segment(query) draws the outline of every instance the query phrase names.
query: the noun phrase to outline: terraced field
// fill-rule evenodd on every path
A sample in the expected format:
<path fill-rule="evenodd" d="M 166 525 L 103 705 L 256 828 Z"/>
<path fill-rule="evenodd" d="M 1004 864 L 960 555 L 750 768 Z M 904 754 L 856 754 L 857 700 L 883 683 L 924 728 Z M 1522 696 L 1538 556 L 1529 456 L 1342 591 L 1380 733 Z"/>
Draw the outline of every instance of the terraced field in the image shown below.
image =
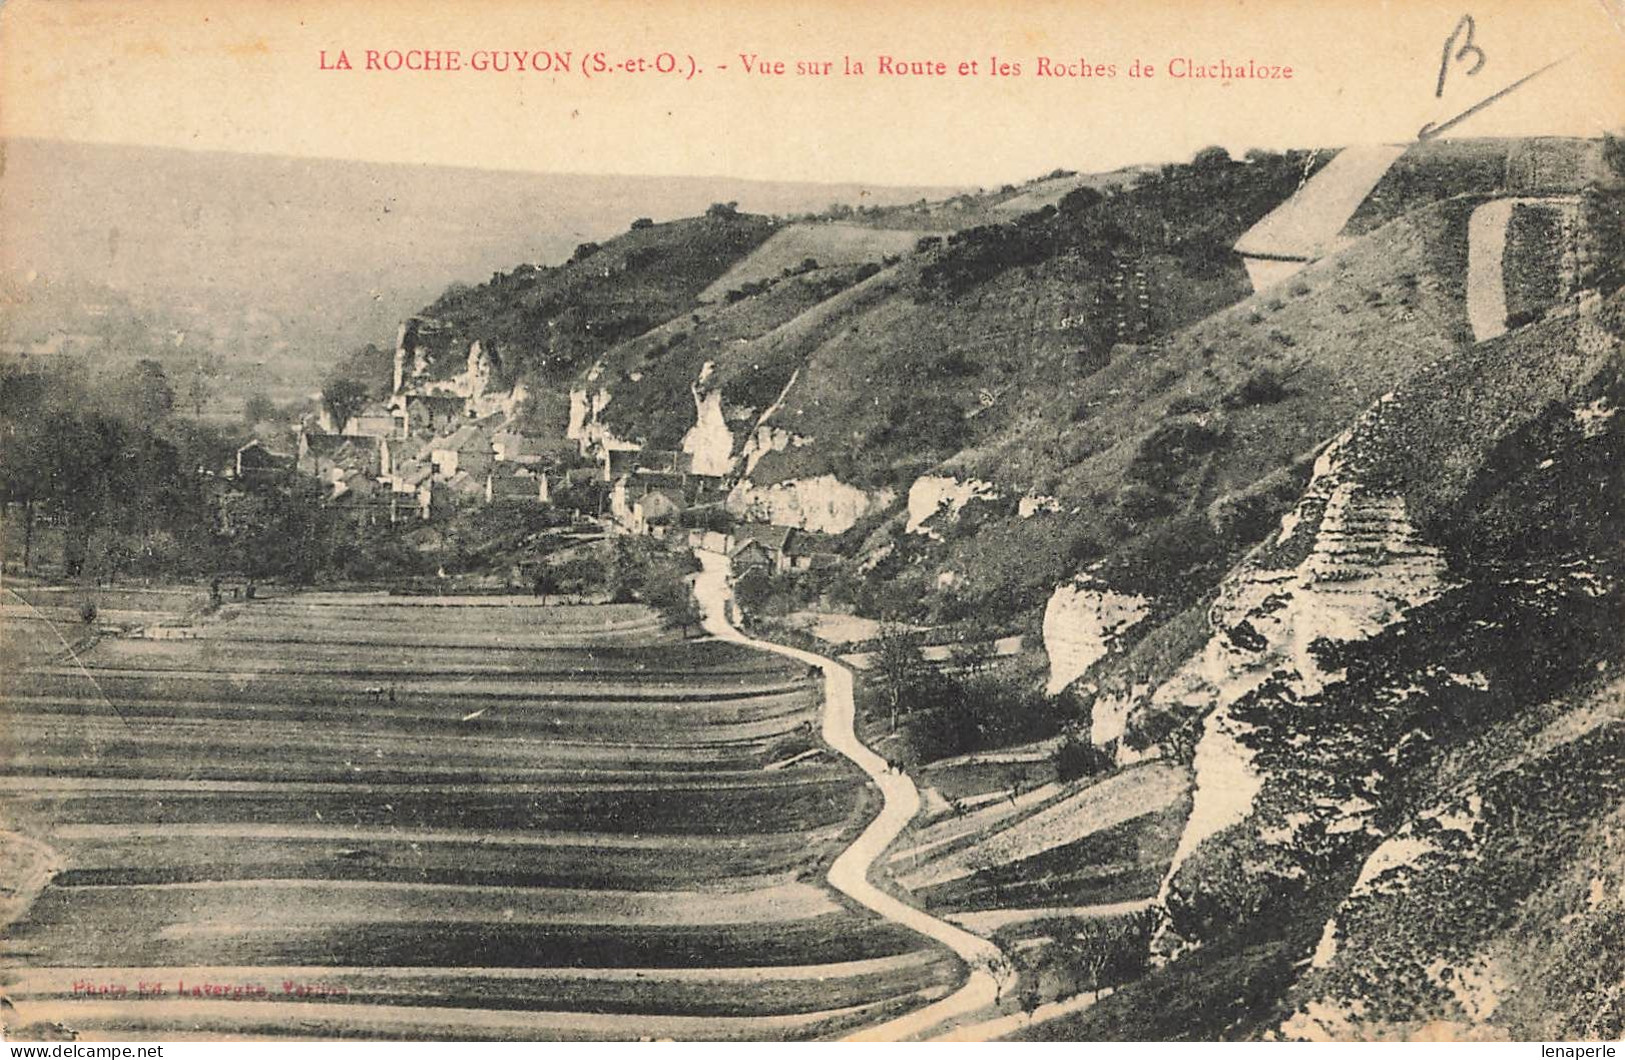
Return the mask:
<path fill-rule="evenodd" d="M 797 664 L 732 643 L 681 640 L 636 606 L 543 607 L 528 599 L 308 594 L 234 605 L 191 626 L 82 642 L 59 639 L 45 614 L 6 618 L 0 806 L 8 851 L 55 874 L 5 934 L 0 971 L 23 1035 L 60 1023 L 86 1037 L 782 1038 L 833 1035 L 885 1019 L 949 992 L 962 972 L 951 955 L 841 899 L 823 883 L 828 864 L 875 812 L 873 790 L 836 755 L 765 770 L 816 744 L 822 685 Z"/>

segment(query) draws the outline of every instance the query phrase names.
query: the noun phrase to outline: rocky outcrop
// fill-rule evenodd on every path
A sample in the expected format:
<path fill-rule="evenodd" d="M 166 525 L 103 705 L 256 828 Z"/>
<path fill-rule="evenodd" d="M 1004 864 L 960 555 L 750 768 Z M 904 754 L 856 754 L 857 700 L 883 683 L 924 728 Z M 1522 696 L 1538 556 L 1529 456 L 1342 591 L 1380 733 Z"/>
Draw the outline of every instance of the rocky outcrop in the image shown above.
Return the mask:
<path fill-rule="evenodd" d="M 910 488 L 907 501 L 908 513 L 906 532 L 940 539 L 940 532 L 929 524 L 936 522 L 951 522 L 973 500 L 994 500 L 1000 495 L 992 484 L 977 479 L 961 480 L 950 476 L 928 475 L 917 478 Z"/>
<path fill-rule="evenodd" d="M 1043 621 L 1044 644 L 1050 667 L 1046 690 L 1048 695 L 1057 695 L 1116 647 L 1122 636 L 1140 622 L 1149 612 L 1148 601 L 1137 595 L 1115 592 L 1086 575 L 1055 588 L 1046 606 Z M 1120 723 L 1117 733 L 1109 733 L 1110 724 L 1094 735 L 1098 744 L 1120 735 Z"/>
<path fill-rule="evenodd" d="M 692 457 L 692 469 L 694 473 L 721 477 L 731 473 L 733 466 L 734 439 L 724 414 L 721 389 L 709 386 L 715 365 L 708 361 L 703 367 L 697 380 L 690 386 L 695 406 L 695 424 L 685 433 L 680 449 Z"/>
<path fill-rule="evenodd" d="M 784 428 L 766 424 L 757 426 L 745 443 L 742 455 L 745 475 L 749 477 L 761 459 L 773 452 L 782 452 L 792 448 L 799 448 L 811 444 L 812 440 Z"/>
<path fill-rule="evenodd" d="M 1621 431 L 1595 411 L 1613 408 L 1620 388 L 1617 341 L 1590 319 L 1570 317 L 1532 327 L 1440 366 L 1378 402 L 1320 454 L 1304 496 L 1275 533 L 1225 580 L 1208 616 L 1212 634 L 1204 647 L 1136 707 L 1128 722 L 1127 742 L 1159 741 L 1176 757 L 1190 756 L 1196 778 L 1192 812 L 1161 891 L 1162 921 L 1154 945 L 1164 958 L 1271 918 L 1347 872 L 1356 896 L 1443 851 L 1458 861 L 1475 839 L 1480 804 L 1468 797 L 1430 810 L 1417 800 L 1446 748 L 1520 712 L 1619 654 L 1619 554 L 1607 497 L 1619 490 Z M 1320 939 L 1320 962 L 1337 961 L 1348 920 L 1342 912 Z M 1448 963 L 1457 986 L 1483 969 Z M 1473 1006 L 1457 998 L 1456 1016 L 1472 1023 Z M 1476 389 L 1470 422 L 1458 394 Z"/>
<path fill-rule="evenodd" d="M 582 453 L 633 450 L 641 449 L 640 443 L 620 438 L 601 420 L 600 415 L 612 400 L 612 394 L 606 389 L 601 387 L 591 393 L 585 388 L 573 388 L 570 392 L 570 415 L 566 430 L 566 439 L 577 441 Z"/>
<path fill-rule="evenodd" d="M 1196 786 L 1192 815 L 1174 860 L 1169 879 L 1200 844 L 1248 817 L 1262 785 L 1249 738 L 1257 727 L 1237 714 L 1235 707 L 1264 690 L 1302 703 L 1347 678 L 1337 663 L 1337 644 L 1368 640 L 1402 622 L 1412 610 L 1438 597 L 1450 583 L 1440 550 L 1422 541 L 1407 516 L 1403 499 L 1368 489 L 1351 466 L 1346 451 L 1355 428 L 1330 444 L 1318 459 L 1312 480 L 1299 506 L 1285 518 L 1269 552 L 1278 557 L 1302 556 L 1293 566 L 1262 563 L 1248 566 L 1227 582 L 1209 615 L 1216 633 L 1201 652 L 1152 695 L 1151 711 L 1205 714 L 1193 758 Z M 1347 817 L 1354 812 L 1352 799 L 1333 802 L 1296 817 L 1279 837 L 1287 843 L 1316 818 Z"/>
<path fill-rule="evenodd" d="M 746 480 L 739 483 L 728 494 L 725 507 L 738 518 L 833 534 L 844 533 L 865 516 L 889 507 L 896 498 L 890 490 L 867 491 L 841 482 L 833 475 L 825 475 L 810 479 L 792 480 L 759 486 Z"/>

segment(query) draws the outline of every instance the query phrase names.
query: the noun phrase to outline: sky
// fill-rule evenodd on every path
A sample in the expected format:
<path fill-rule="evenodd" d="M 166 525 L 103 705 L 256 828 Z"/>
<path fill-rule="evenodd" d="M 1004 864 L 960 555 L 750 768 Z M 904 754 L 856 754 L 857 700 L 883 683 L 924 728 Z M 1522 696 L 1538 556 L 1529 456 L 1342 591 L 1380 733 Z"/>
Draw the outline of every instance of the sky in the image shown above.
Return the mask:
<path fill-rule="evenodd" d="M 550 172 L 683 175 L 967 186 L 1018 181 L 1058 167 L 1098 171 L 1138 162 L 1183 159 L 1208 143 L 1243 149 L 1408 141 L 1546 64 L 1562 62 L 1448 130 L 1451 136 L 1594 135 L 1625 126 L 1625 16 L 1618 0 L 1474 0 L 1471 40 L 1461 26 L 1464 0 L 1188 0 L 1182 3 L 1016 2 L 1005 4 L 815 0 L 696 3 L 290 0 L 269 4 L 237 0 L 9 0 L 0 11 L 0 135 L 388 162 L 413 162 Z M 367 50 L 457 52 L 460 71 L 365 70 Z M 1292 79 L 1176 79 L 1169 67 L 1248 61 L 1292 69 Z M 474 70 L 479 53 L 569 53 L 569 71 Z M 946 64 L 942 76 L 882 75 L 879 57 Z M 652 66 L 663 52 L 674 58 L 677 73 L 595 70 L 640 57 Z M 787 63 L 783 76 L 745 71 L 749 56 Z M 1039 59 L 1067 71 L 1091 68 L 1090 77 L 1039 75 Z M 796 62 L 833 64 L 828 76 L 797 76 Z M 1021 66 L 1020 76 L 994 74 L 993 59 Z M 1128 76 L 1135 59 L 1157 70 L 1149 79 Z M 846 56 L 865 64 L 861 77 L 842 73 Z"/>

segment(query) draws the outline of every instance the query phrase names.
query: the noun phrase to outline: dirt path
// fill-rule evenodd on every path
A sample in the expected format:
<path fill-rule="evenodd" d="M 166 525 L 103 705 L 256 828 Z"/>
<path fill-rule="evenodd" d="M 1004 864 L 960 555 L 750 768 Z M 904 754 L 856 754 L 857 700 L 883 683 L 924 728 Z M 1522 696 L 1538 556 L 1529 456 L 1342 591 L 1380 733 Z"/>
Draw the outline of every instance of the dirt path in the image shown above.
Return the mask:
<path fill-rule="evenodd" d="M 729 597 L 727 557 L 699 550 L 702 572 L 696 577 L 694 591 L 704 614 L 703 627 L 713 636 L 772 652 L 821 668 L 825 678 L 823 740 L 865 772 L 885 799 L 881 812 L 832 865 L 827 878 L 831 886 L 877 914 L 947 946 L 970 967 L 970 976 L 959 990 L 916 1011 L 856 1033 L 854 1040 L 899 1041 L 924 1034 L 948 1022 L 993 1005 L 1014 985 L 1014 975 L 1000 950 L 991 942 L 903 902 L 873 885 L 868 878 L 874 864 L 920 810 L 920 793 L 905 772 L 892 772 L 887 762 L 859 741 L 854 730 L 855 708 L 852 671 L 832 660 L 817 654 L 748 637 L 730 623 L 727 612 Z"/>
<path fill-rule="evenodd" d="M 1468 232 L 1469 244 L 1466 296 L 1468 316 L 1476 342 L 1484 342 L 1506 332 L 1508 313 L 1505 294 L 1504 261 L 1508 228 L 1514 208 L 1519 205 L 1545 205 L 1575 210 L 1577 201 L 1570 197 L 1547 197 L 1543 198 L 1500 198 L 1477 207 L 1470 216 Z"/>

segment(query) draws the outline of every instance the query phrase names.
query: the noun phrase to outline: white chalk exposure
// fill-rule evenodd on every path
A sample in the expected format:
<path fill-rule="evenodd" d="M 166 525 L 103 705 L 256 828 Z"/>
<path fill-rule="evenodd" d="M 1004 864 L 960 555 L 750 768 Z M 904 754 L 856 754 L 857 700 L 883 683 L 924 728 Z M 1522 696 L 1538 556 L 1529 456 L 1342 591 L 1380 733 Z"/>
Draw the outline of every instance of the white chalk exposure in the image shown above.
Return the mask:
<path fill-rule="evenodd" d="M 1211 707 L 1195 754 L 1196 784 L 1192 816 L 1169 871 L 1169 879 L 1202 840 L 1247 817 L 1262 783 L 1252 764 L 1253 754 L 1239 739 L 1247 730 L 1228 714 L 1232 706 L 1276 674 L 1284 674 L 1296 695 L 1308 698 L 1346 677 L 1342 670 L 1326 670 L 1312 647 L 1317 641 L 1346 642 L 1367 640 L 1446 591 L 1446 566 L 1438 549 L 1423 542 L 1408 518 L 1403 498 L 1369 493 L 1346 466 L 1346 450 L 1353 433 L 1352 427 L 1321 453 L 1306 493 L 1292 517 L 1283 521 L 1279 544 L 1313 528 L 1314 538 L 1303 561 L 1292 569 L 1254 569 L 1226 583 L 1209 617 L 1213 628 L 1228 631 L 1245 623 L 1260 644 L 1243 644 L 1222 632 L 1152 696 L 1153 707 L 1165 710 Z"/>
<path fill-rule="evenodd" d="M 835 534 L 845 532 L 864 516 L 889 506 L 896 497 L 889 489 L 870 492 L 841 482 L 832 475 L 824 475 L 810 479 L 793 480 L 761 486 L 743 480 L 731 490 L 726 501 L 726 508 L 736 516 L 778 525 Z"/>
<path fill-rule="evenodd" d="M 1058 694 L 1112 650 L 1121 636 L 1145 617 L 1149 605 L 1143 597 L 1116 592 L 1085 577 L 1056 587 L 1047 605 L 1043 621 L 1044 642 L 1050 665 L 1047 694 Z"/>
<path fill-rule="evenodd" d="M 928 475 L 917 479 L 909 489 L 907 532 L 940 539 L 940 533 L 925 524 L 941 515 L 951 521 L 967 504 L 976 499 L 994 499 L 999 495 L 993 484 L 974 479 L 962 481 L 949 476 Z"/>
<path fill-rule="evenodd" d="M 745 443 L 743 454 L 746 476 L 750 475 L 761 459 L 771 452 L 784 451 L 792 447 L 801 447 L 811 443 L 811 439 L 796 434 L 788 429 L 765 424 L 757 426 Z"/>
<path fill-rule="evenodd" d="M 722 393 L 720 389 L 706 387 L 715 365 L 708 361 L 702 369 L 699 379 L 691 386 L 696 412 L 696 422 L 683 437 L 681 451 L 691 455 L 693 473 L 705 475 L 724 476 L 732 470 L 734 438 L 727 425 L 722 406 Z"/>

